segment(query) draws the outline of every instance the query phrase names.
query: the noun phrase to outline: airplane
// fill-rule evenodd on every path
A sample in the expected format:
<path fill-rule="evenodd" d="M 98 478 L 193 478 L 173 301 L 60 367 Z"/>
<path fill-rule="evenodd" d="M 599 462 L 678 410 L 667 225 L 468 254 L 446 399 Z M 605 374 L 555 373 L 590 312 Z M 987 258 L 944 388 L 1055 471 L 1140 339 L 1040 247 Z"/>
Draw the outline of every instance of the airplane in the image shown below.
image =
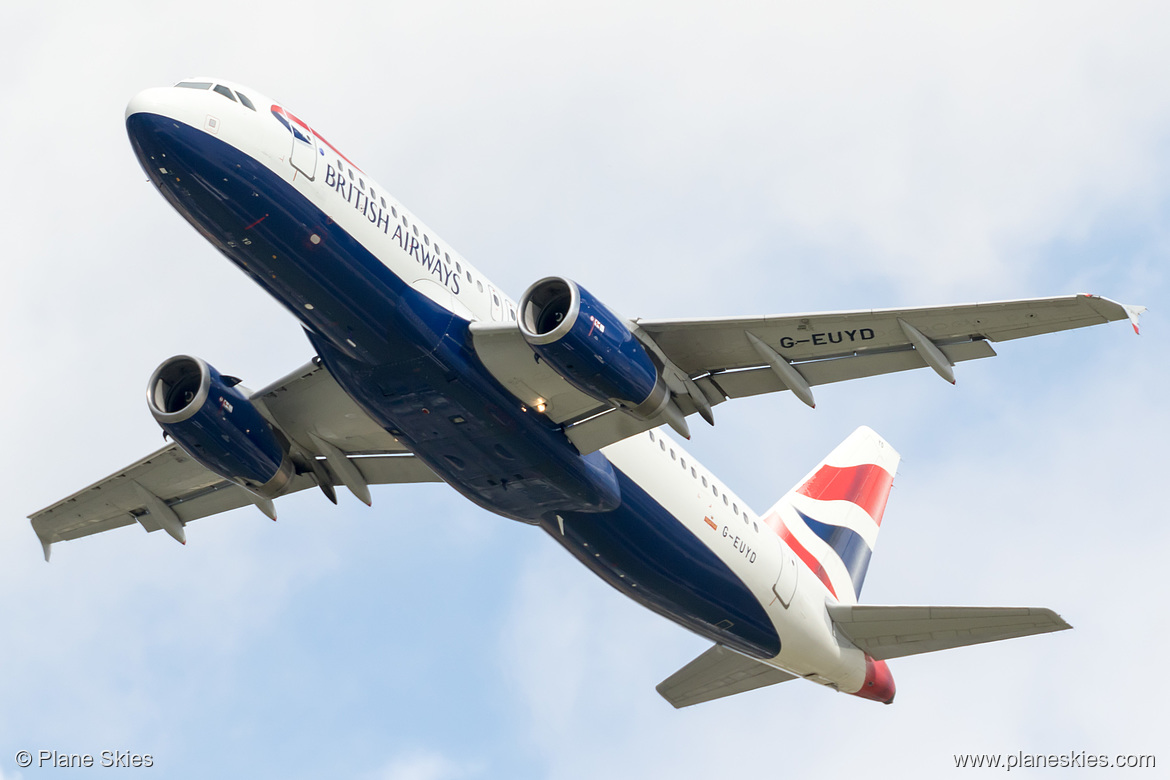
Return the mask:
<path fill-rule="evenodd" d="M 283 105 L 231 80 L 197 78 L 140 92 L 127 105 L 125 121 L 133 152 L 158 192 L 210 243 L 297 318 L 315 354 L 309 362 L 254 393 L 197 356 L 179 355 L 162 362 L 148 381 L 147 404 L 170 444 L 29 517 L 48 561 L 53 544 L 133 524 L 186 543 L 186 526 L 195 519 L 250 505 L 275 521 L 275 498 L 316 486 L 335 504 L 341 485 L 369 506 L 372 485 L 443 481 L 488 512 L 539 527 L 600 578 L 636 602 L 713 642 L 712 647 L 657 686 L 670 705 L 682 707 L 798 678 L 888 704 L 896 692 L 887 659 L 1070 628 L 1049 609 L 867 605 L 858 602 L 900 455 L 868 427 L 856 430 L 766 512 L 759 515 L 661 428 L 688 439 L 692 414 L 713 425 L 715 407 L 731 399 L 787 390 L 811 408 L 818 385 L 926 367 L 953 385 L 955 364 L 996 355 L 990 343 L 1126 319 L 1137 329 L 1141 308 L 1089 294 L 961 305 L 708 319 L 627 319 L 571 279 L 552 276 L 535 281 L 516 303 L 325 137 Z"/>

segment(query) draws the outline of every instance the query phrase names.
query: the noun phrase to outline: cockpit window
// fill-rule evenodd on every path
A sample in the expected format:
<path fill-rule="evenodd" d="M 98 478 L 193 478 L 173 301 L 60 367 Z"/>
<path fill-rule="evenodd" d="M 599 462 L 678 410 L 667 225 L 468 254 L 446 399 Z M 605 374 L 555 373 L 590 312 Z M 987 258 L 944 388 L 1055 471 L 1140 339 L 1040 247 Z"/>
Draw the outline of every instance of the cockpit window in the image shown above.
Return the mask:
<path fill-rule="evenodd" d="M 251 100 L 244 95 L 244 94 L 237 91 L 236 94 L 243 105 L 251 110 L 256 111 L 255 107 Z"/>
<path fill-rule="evenodd" d="M 228 87 L 221 85 L 217 85 L 214 87 L 214 91 L 226 97 L 232 101 L 232 102 L 236 102 L 236 99 L 232 92 Z"/>
<path fill-rule="evenodd" d="M 209 82 L 191 82 L 179 82 L 174 86 L 179 87 L 205 90 L 211 88 L 213 85 Z"/>

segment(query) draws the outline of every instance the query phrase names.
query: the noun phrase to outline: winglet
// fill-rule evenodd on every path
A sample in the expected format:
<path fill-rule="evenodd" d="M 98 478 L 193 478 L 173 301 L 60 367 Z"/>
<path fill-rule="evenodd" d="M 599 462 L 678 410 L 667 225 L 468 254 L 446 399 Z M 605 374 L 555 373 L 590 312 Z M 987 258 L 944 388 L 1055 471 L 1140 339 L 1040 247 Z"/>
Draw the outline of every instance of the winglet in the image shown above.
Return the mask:
<path fill-rule="evenodd" d="M 51 550 L 52 543 L 50 540 L 40 537 L 41 542 L 46 563 L 50 562 Z"/>
<path fill-rule="evenodd" d="M 1114 308 L 1114 312 L 1105 315 L 1108 320 L 1112 321 L 1122 319 L 1118 316 L 1115 316 L 1118 310 L 1128 318 L 1136 334 L 1140 335 L 1139 319 L 1142 314 L 1147 311 L 1147 307 L 1139 305 L 1132 305 L 1124 304 L 1090 293 L 1080 293 L 1079 297 L 1100 301 Z"/>
<path fill-rule="evenodd" d="M 1131 323 L 1136 334 L 1140 335 L 1139 320 L 1142 314 L 1147 311 L 1147 307 L 1138 305 L 1128 305 L 1122 304 L 1125 311 L 1128 316 Z"/>

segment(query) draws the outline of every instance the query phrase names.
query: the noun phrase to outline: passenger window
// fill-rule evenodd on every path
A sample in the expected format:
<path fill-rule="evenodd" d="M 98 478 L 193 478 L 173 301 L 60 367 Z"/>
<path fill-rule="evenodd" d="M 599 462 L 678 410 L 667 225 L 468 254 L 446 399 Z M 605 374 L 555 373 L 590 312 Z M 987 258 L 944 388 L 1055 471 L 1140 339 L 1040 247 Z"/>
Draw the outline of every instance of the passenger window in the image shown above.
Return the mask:
<path fill-rule="evenodd" d="M 428 246 L 430 245 L 429 237 L 425 234 L 423 234 L 424 244 Z"/>
<path fill-rule="evenodd" d="M 660 439 L 659 441 L 660 447 L 661 450 L 665 452 L 666 450 L 666 443 L 664 439 Z"/>
<path fill-rule="evenodd" d="M 365 188 L 365 184 L 363 179 L 360 178 L 358 179 L 359 183 L 359 188 L 364 190 Z"/>
<path fill-rule="evenodd" d="M 470 271 L 469 270 L 466 274 L 467 281 L 470 282 L 468 283 L 472 282 L 472 275 Z"/>
<path fill-rule="evenodd" d="M 243 105 L 253 111 L 257 111 L 254 105 L 250 99 L 242 93 L 237 91 L 236 94 Z"/>
<path fill-rule="evenodd" d="M 708 485 L 707 479 L 704 475 L 702 478 L 701 476 L 701 482 L 703 487 L 707 487 Z"/>
<path fill-rule="evenodd" d="M 398 215 L 396 209 L 393 205 L 390 208 L 393 216 L 397 219 Z"/>
<path fill-rule="evenodd" d="M 238 102 L 230 89 L 222 85 L 217 85 L 214 87 L 214 91 L 228 98 L 233 102 Z"/>
<path fill-rule="evenodd" d="M 411 228 L 413 232 L 416 237 L 420 234 L 419 233 L 417 225 L 413 225 L 415 226 L 411 226 Z"/>
<path fill-rule="evenodd" d="M 482 293 L 484 289 L 482 281 L 476 282 L 478 291 Z"/>

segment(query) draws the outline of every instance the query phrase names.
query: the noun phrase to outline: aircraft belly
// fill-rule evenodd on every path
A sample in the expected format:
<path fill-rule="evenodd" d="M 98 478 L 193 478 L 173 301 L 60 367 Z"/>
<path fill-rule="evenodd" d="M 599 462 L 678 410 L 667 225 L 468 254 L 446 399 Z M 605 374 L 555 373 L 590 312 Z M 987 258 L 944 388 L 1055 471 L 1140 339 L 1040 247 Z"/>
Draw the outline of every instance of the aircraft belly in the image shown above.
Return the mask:
<path fill-rule="evenodd" d="M 714 641 L 757 658 L 773 658 L 781 652 L 781 641 L 773 622 L 747 583 L 722 559 L 629 476 L 617 470 L 623 504 L 615 510 L 601 513 L 561 513 L 542 519 L 541 526 L 579 560 L 607 582 L 637 602 Z"/>

